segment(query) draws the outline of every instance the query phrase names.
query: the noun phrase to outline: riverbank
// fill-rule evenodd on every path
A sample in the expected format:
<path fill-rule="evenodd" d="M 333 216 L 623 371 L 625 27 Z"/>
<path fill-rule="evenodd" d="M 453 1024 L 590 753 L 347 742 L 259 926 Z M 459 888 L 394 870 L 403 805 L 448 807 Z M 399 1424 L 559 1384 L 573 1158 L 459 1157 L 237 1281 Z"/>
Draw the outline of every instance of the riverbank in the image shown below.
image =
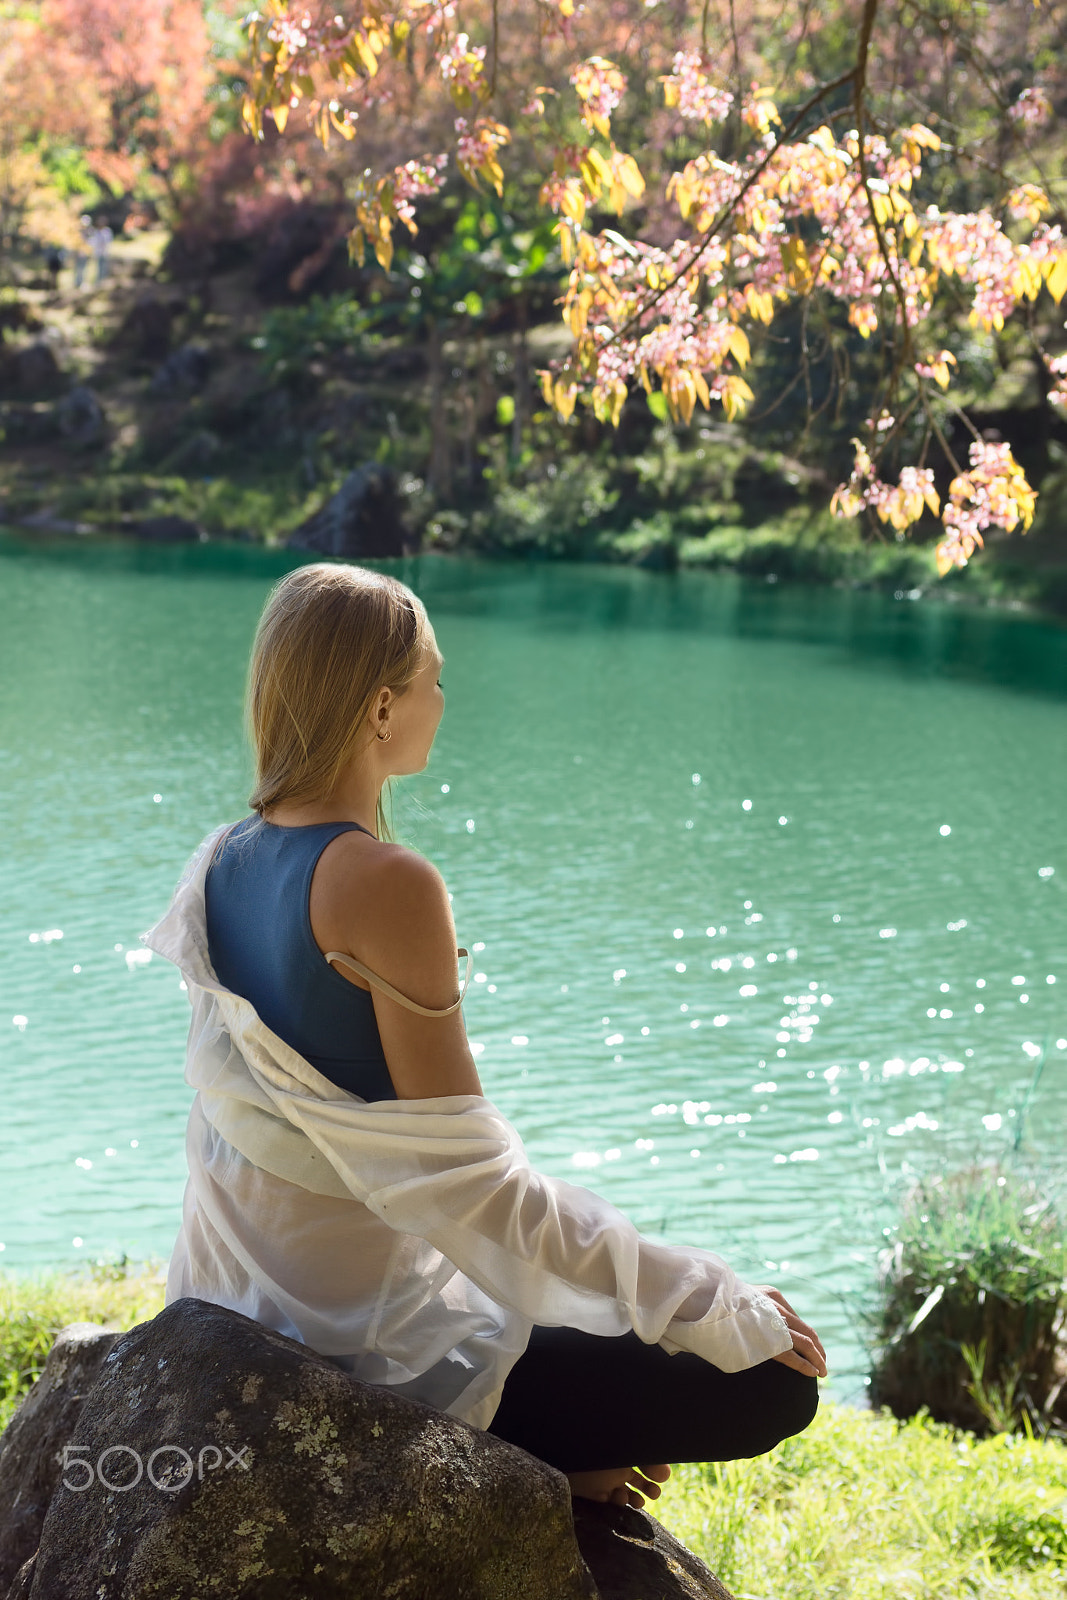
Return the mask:
<path fill-rule="evenodd" d="M 1067 617 L 1067 451 L 1056 436 L 1042 441 L 1039 513 L 1031 533 L 999 537 L 963 571 L 938 581 L 933 553 L 936 523 L 904 542 L 831 517 L 827 505 L 843 464 L 827 456 L 817 468 L 792 458 L 768 429 L 697 411 L 689 427 L 671 424 L 638 393 L 627 403 L 618 431 L 583 414 L 563 426 L 544 408 L 530 382 L 532 371 L 565 350 L 569 334 L 553 316 L 520 330 L 503 325 L 472 332 L 458 320 L 441 347 L 444 383 L 424 343 L 386 323 L 382 332 L 349 290 L 292 303 L 265 292 L 249 262 L 183 278 L 162 234 L 118 242 L 109 279 L 85 289 L 41 284 L 27 268 L 18 286 L 0 292 L 0 520 L 43 539 L 62 534 L 227 540 L 280 545 L 326 504 L 355 466 L 372 462 L 386 469 L 393 487 L 395 547 L 351 552 L 368 555 L 422 550 L 729 570 L 765 578 L 874 589 L 913 597 L 932 592 L 971 603 L 1021 605 Z M 1015 393 L 1002 385 L 989 399 L 991 420 L 1008 427 L 1002 403 Z"/>
<path fill-rule="evenodd" d="M 674 1534 L 703 1557 L 740 1600 L 884 1600 L 955 1600 L 964 1593 L 985 1600 L 1060 1600 L 1067 1571 L 1067 1449 L 1060 1443 L 1000 1434 L 981 1441 L 918 1418 L 902 1426 L 890 1417 L 825 1402 L 811 1429 L 762 1458 L 716 1466 L 680 1466 L 654 1512 Z M 163 1304 L 162 1268 L 98 1264 L 89 1274 L 0 1275 L 0 1425 L 5 1425 L 63 1324 L 80 1319 L 127 1328 L 156 1314 Z"/>

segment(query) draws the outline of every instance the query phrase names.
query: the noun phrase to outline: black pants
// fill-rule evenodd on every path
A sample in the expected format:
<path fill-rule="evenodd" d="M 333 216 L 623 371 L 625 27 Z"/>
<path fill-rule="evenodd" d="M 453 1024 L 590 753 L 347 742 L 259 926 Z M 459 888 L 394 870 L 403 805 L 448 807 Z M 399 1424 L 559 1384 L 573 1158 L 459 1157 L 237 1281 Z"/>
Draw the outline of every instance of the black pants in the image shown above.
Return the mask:
<path fill-rule="evenodd" d="M 563 1471 L 574 1472 L 659 1463 L 725 1461 L 758 1456 L 810 1425 L 818 1406 L 818 1382 L 773 1359 L 735 1375 L 724 1373 L 698 1356 L 685 1352 L 669 1354 L 659 1346 L 646 1344 L 632 1331 L 617 1337 L 596 1336 L 570 1328 L 534 1326 L 528 1348 L 507 1377 L 500 1405 L 488 1430 Z"/>

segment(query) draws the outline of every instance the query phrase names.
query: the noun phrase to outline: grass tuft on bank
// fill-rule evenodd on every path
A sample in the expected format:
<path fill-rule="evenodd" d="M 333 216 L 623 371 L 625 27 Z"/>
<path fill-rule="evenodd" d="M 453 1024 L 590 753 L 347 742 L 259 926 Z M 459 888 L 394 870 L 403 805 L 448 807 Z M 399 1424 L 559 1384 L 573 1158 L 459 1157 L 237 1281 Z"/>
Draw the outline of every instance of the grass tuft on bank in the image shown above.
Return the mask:
<path fill-rule="evenodd" d="M 1025 1428 L 1040 1435 L 1067 1421 L 1060 1399 L 1064 1386 L 1064 1327 L 1067 1316 L 1067 1227 L 1050 1194 L 1031 1178 L 1005 1165 L 976 1165 L 916 1182 L 906 1199 L 882 1262 L 879 1309 L 873 1319 L 872 1399 L 905 1419 L 925 1407 L 935 1419 L 982 1433 Z"/>
<path fill-rule="evenodd" d="M 662 1498 L 650 1509 L 687 1546 L 702 1557 L 738 1600 L 998 1600 L 1064 1600 L 1067 1570 L 1067 1446 L 1008 1433 L 979 1440 L 919 1416 L 902 1425 L 889 1416 L 824 1403 L 810 1429 L 760 1459 L 718 1465 L 678 1467 Z"/>
<path fill-rule="evenodd" d="M 124 1261 L 95 1263 L 88 1271 L 51 1271 L 22 1275 L 0 1272 L 0 1430 L 6 1425 L 20 1400 L 34 1382 L 60 1329 L 73 1322 L 94 1322 L 123 1331 L 154 1316 L 164 1307 L 165 1272 L 158 1263 L 132 1264 Z"/>

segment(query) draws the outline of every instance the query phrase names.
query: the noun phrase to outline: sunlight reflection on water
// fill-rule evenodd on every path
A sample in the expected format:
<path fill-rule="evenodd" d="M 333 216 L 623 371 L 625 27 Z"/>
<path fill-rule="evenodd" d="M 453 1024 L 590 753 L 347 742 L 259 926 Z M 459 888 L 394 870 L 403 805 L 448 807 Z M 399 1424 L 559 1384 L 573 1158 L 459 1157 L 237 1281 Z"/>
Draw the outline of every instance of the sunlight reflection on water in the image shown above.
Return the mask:
<path fill-rule="evenodd" d="M 398 810 L 403 834 L 441 866 L 477 969 L 464 1009 L 484 1088 L 518 1126 L 536 1165 L 607 1195 L 648 1232 L 718 1250 L 756 1281 L 776 1280 L 827 1337 L 840 1394 L 861 1392 L 858 1312 L 902 1176 L 1009 1149 L 1042 1051 L 1049 1059 L 1026 1140 L 1054 1160 L 1067 1107 L 1062 798 L 1067 778 L 1062 635 L 1016 618 L 959 619 L 871 596 L 759 590 L 726 579 L 425 561 L 403 569 L 427 599 L 445 656 L 448 709 L 428 771 L 407 783 Z M 209 554 L 31 554 L 5 547 L 0 779 L 7 829 L 0 917 L 0 1037 L 8 1092 L 0 1144 L 0 1263 L 24 1267 L 115 1252 L 168 1254 L 180 1214 L 188 1092 L 180 1076 L 188 1007 L 176 971 L 139 949 L 137 934 L 161 914 L 186 854 L 212 825 L 243 813 L 249 773 L 239 730 L 246 648 L 265 590 L 286 564 L 248 551 L 229 566 Z"/>

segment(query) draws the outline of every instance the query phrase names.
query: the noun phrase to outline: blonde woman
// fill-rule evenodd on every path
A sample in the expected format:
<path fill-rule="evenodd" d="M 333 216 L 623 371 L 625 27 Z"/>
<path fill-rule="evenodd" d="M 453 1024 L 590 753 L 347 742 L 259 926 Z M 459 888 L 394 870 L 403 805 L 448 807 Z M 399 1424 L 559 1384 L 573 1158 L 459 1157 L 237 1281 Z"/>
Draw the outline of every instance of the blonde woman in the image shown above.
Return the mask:
<path fill-rule="evenodd" d="M 658 1495 L 671 1463 L 757 1456 L 811 1422 L 826 1361 L 820 1340 L 774 1288 L 744 1284 L 715 1253 L 652 1242 L 598 1195 L 532 1170 L 517 1132 L 484 1095 L 463 1027 L 455 932 L 446 886 L 431 862 L 389 839 L 381 796 L 390 778 L 424 770 L 444 708 L 441 655 L 422 602 L 394 578 L 353 566 L 314 564 L 290 573 L 268 598 L 249 667 L 248 717 L 257 770 L 248 819 L 212 833 L 192 860 L 167 914 L 144 941 L 182 967 L 193 1008 L 186 1079 L 196 1089 L 187 1136 L 189 1179 L 167 1285 L 167 1303 L 188 1295 L 231 1307 L 316 1349 L 358 1380 L 385 1384 L 509 1440 L 566 1472 L 574 1494 L 635 1507 Z"/>

